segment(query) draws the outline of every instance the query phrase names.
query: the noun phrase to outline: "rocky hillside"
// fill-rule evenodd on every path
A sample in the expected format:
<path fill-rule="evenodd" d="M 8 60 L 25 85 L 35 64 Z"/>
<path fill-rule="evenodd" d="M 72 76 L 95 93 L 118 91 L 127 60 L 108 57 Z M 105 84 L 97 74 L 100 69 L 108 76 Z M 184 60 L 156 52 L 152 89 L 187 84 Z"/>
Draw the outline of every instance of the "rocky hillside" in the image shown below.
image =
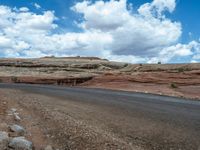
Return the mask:
<path fill-rule="evenodd" d="M 192 98 L 200 98 L 200 63 L 190 64 L 135 64 L 115 62 L 102 59 L 94 57 L 63 57 L 59 58 L 53 57 L 43 57 L 45 58 L 31 59 L 0 59 L 0 82 L 7 83 L 19 83 L 42 84 L 49 84 L 71 86 L 80 86 L 98 88 L 104 88 L 115 89 L 144 92 L 148 92 L 152 93 L 178 96 L 182 96 Z"/>
<path fill-rule="evenodd" d="M 64 58 L 44 57 L 46 58 L 32 59 L 0 59 L 0 81 L 3 82 L 26 83 L 50 84 L 67 85 L 76 85 L 92 79 L 94 77 L 104 73 L 105 72 L 110 71 L 114 72 L 127 66 L 128 64 L 124 63 L 110 62 L 107 60 L 97 58 L 93 57 L 72 57 Z"/>
<path fill-rule="evenodd" d="M 167 82 L 169 78 L 172 80 L 177 77 L 184 81 L 179 83 L 184 83 L 186 78 L 191 78 L 192 75 L 197 77 L 200 73 L 200 64 L 162 64 L 133 64 L 114 62 L 94 57 L 65 57 L 61 58 L 49 57 L 43 57 L 45 58 L 33 59 L 0 59 L 0 81 L 3 82 L 26 83 L 54 84 L 63 85 L 76 85 L 85 82 L 94 78 L 101 75 L 113 75 L 117 78 L 123 78 L 124 75 L 129 76 L 125 78 L 136 82 Z M 191 84 L 199 83 L 200 82 L 199 78 L 192 83 L 190 79 Z M 178 81 L 174 81 L 175 82 L 180 82 Z"/>

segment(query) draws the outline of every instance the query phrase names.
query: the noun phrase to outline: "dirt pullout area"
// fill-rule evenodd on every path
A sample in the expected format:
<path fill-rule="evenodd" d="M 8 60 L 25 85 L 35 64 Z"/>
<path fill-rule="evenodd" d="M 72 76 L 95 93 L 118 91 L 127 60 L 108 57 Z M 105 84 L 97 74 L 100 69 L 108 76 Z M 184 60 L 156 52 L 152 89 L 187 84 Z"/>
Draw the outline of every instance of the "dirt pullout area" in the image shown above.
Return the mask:
<path fill-rule="evenodd" d="M 8 128 L 9 125 L 17 124 L 24 127 L 26 130 L 25 138 L 33 143 L 35 150 L 42 150 L 46 147 L 50 145 L 54 149 L 64 150 L 77 149 L 95 149 L 99 150 L 106 149 L 112 150 L 121 149 L 142 149 L 136 146 L 130 145 L 126 142 L 114 136 L 114 135 L 99 128 L 95 124 L 94 126 L 84 121 L 84 115 L 80 110 L 84 108 L 78 105 L 74 102 L 69 102 L 65 103 L 61 100 L 46 96 L 37 94 L 26 93 L 22 91 L 16 90 L 4 89 L 0 89 L 0 131 L 4 131 L 8 132 L 11 137 L 13 136 L 11 131 Z M 18 120 L 9 112 L 14 109 L 18 114 L 21 119 Z M 76 110 L 76 115 L 70 114 Z M 76 116 L 82 116 L 82 119 L 79 117 Z M 86 107 L 83 109 L 88 109 Z"/>
<path fill-rule="evenodd" d="M 97 88 L 101 88 L 116 89 L 120 90 L 141 92 L 150 93 L 173 96 L 183 97 L 195 99 L 200 99 L 200 63 L 190 64 L 136 64 L 122 63 L 110 61 L 94 57 L 63 57 L 59 58 L 53 57 L 43 57 L 45 58 L 31 59 L 0 59 L 0 82 L 7 83 L 18 83 L 41 84 L 49 84 L 69 86 L 81 86 Z"/>

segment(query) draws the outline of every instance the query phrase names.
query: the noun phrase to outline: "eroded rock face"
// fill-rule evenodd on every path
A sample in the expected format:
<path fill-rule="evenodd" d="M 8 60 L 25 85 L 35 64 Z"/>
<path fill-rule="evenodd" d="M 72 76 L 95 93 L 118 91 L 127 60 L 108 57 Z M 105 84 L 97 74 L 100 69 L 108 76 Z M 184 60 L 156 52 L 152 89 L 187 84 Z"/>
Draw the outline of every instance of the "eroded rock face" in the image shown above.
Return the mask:
<path fill-rule="evenodd" d="M 6 150 L 8 145 L 9 141 L 8 133 L 6 132 L 4 132 L 0 131 L 0 150 Z"/>
<path fill-rule="evenodd" d="M 33 146 L 32 142 L 29 141 L 24 138 L 26 137 L 17 137 L 15 138 L 14 138 L 10 141 L 9 146 L 9 147 L 14 149 L 15 150 L 33 150 Z"/>
<path fill-rule="evenodd" d="M 0 78 L 1 82 L 10 83 L 18 83 L 41 84 L 53 84 L 73 86 L 86 82 L 90 80 L 95 76 L 102 73 L 106 70 L 114 70 L 123 68 L 127 64 L 125 63 L 110 62 L 103 59 L 91 57 L 67 57 L 61 58 L 49 57 L 44 58 L 34 59 L 0 59 L 0 67 L 1 71 L 0 74 Z"/>

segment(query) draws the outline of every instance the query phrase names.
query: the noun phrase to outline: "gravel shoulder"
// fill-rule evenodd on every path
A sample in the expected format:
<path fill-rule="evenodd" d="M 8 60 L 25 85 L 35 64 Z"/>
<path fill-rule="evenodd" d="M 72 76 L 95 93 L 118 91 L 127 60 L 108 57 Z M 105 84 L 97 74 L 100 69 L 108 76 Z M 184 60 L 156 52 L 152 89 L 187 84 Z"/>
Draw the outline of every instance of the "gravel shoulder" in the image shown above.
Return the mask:
<path fill-rule="evenodd" d="M 35 150 L 45 149 L 46 145 L 50 145 L 54 147 L 54 149 L 66 150 L 71 149 L 95 149 L 99 150 L 104 149 L 133 149 L 140 150 L 139 146 L 134 146 L 125 142 L 121 139 L 97 126 L 93 126 L 97 123 L 90 124 L 88 114 L 84 114 L 83 111 L 89 113 L 91 106 L 83 105 L 82 106 L 71 101 L 65 102 L 61 100 L 46 96 L 37 94 L 22 92 L 24 91 L 9 89 L 0 89 L 0 101 L 1 103 L 0 108 L 1 112 L 0 119 L 0 130 L 3 130 L 9 132 L 7 128 L 8 125 L 16 123 L 16 121 L 12 115 L 11 117 L 8 113 L 10 109 L 14 108 L 18 110 L 20 115 L 21 121 L 17 123 L 26 127 L 27 133 L 26 138 L 34 143 Z M 1 104 L 6 102 L 6 105 Z"/>
<path fill-rule="evenodd" d="M 6 130 L 5 126 L 16 123 L 14 117 L 7 114 L 13 108 L 18 110 L 21 121 L 17 123 L 23 126 L 27 131 L 26 138 L 33 142 L 35 149 L 44 149 L 48 144 L 57 149 L 63 150 L 74 149 L 95 149 L 100 150 L 105 149 L 112 150 L 120 149 L 127 150 L 131 149 L 136 150 L 146 149 L 147 150 L 175 150 L 179 149 L 190 150 L 197 150 L 200 145 L 200 131 L 199 127 L 200 123 L 200 102 L 181 100 L 168 97 L 162 97 L 150 95 L 146 95 L 146 99 L 140 94 L 131 94 L 128 92 L 121 92 L 102 90 L 74 88 L 66 88 L 50 86 L 33 86 L 17 85 L 16 89 L 8 88 L 0 88 L 0 105 L 1 109 L 0 122 L 0 130 Z"/>

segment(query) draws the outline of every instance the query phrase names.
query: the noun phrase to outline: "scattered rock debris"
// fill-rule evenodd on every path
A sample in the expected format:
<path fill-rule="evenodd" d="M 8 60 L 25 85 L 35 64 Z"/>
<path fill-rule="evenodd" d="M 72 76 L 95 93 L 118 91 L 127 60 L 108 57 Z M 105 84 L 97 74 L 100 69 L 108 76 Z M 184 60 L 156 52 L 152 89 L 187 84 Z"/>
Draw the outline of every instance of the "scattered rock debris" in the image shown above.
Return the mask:
<path fill-rule="evenodd" d="M 55 107 L 55 98 L 43 95 L 27 94 L 22 91 L 18 90 L 4 89 L 0 89 L 0 102 L 7 101 L 7 107 L 4 112 L 4 115 L 0 115 L 0 131 L 4 131 L 8 133 L 9 140 L 7 144 L 6 150 L 63 150 L 86 149 L 95 149 L 93 150 L 106 149 L 110 150 L 113 149 L 132 149 L 133 146 L 128 144 L 117 138 L 101 130 L 95 130 L 89 125 L 85 122 L 76 119 L 65 113 L 66 108 L 62 101 L 58 101 L 59 107 Z M 14 118 L 14 114 L 17 114 L 22 120 L 18 121 Z M 2 129 L 1 124 L 6 122 L 6 125 L 4 124 Z M 0 105 L 0 111 L 3 106 Z"/>
<path fill-rule="evenodd" d="M 0 150 L 11 150 L 9 149 L 16 150 L 33 150 L 33 143 L 25 138 L 26 137 L 22 137 L 25 135 L 26 131 L 24 127 L 19 125 L 15 124 L 9 126 L 5 123 L 1 123 L 0 129 L 4 129 L 6 131 L 0 131 Z M 18 121 L 22 119 L 18 116 L 20 114 L 18 113 L 16 108 L 11 108 L 9 112 L 8 111 L 8 116 L 14 115 L 14 121 Z M 10 132 L 5 132 L 8 131 Z"/>
<path fill-rule="evenodd" d="M 7 125 L 7 123 L 1 121 L 3 120 L 0 118 L 1 123 L 0 124 L 0 150 L 35 150 L 35 148 L 33 142 L 27 139 L 26 136 L 31 136 L 31 133 L 28 133 L 24 127 L 20 125 L 14 123 L 11 125 Z M 2 114 L 4 114 L 4 118 L 5 116 L 10 117 L 14 120 L 11 120 L 15 122 L 24 121 L 19 117 L 19 113 L 18 113 L 16 108 L 11 108 L 9 111 L 6 111 L 5 106 L 8 103 L 4 102 L 3 101 L 3 105 L 0 108 L 4 108 L 5 109 Z M 43 146 L 43 149 L 45 150 L 53 150 L 53 147 L 50 145 L 45 146 L 47 147 Z M 1 118 L 3 115 L 2 116 L 0 116 Z M 7 112 L 7 114 L 5 113 Z M 1 131 L 2 130 L 4 131 Z"/>

